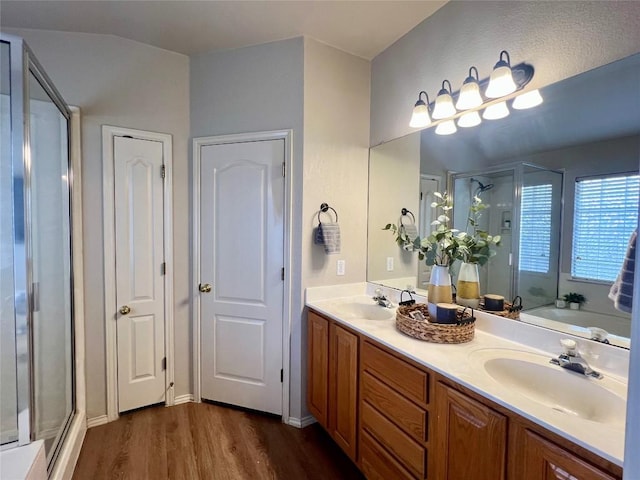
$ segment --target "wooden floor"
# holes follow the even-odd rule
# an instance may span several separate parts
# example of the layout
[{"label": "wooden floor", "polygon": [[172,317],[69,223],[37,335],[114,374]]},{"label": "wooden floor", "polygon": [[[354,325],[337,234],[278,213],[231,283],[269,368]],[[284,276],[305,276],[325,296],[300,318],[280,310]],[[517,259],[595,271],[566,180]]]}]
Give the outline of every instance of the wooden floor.
[{"label": "wooden floor", "polygon": [[248,479],[317,480],[364,479],[355,466],[316,423],[302,430],[282,424],[280,419],[206,403],[189,403],[173,407],[158,406],[123,415],[117,421],[88,430],[74,474],[74,480],[127,479],[137,480],[186,479]]}]

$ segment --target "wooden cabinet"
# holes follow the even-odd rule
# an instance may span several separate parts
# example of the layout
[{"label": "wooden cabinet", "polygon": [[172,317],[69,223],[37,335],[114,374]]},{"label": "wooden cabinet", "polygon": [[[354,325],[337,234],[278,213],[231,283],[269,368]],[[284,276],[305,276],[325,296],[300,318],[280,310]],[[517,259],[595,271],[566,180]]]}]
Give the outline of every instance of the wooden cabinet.
[{"label": "wooden cabinet", "polygon": [[352,459],[356,460],[357,399],[358,379],[358,336],[331,322],[330,329],[330,341],[329,350],[330,354],[329,369],[329,431],[336,442]]},{"label": "wooden cabinet", "polygon": [[359,462],[367,478],[399,478],[426,479],[428,468],[429,428],[429,373],[385,348],[364,339],[362,343],[362,351],[360,369],[360,433],[361,451]]},{"label": "wooden cabinet", "polygon": [[328,429],[328,402],[329,380],[329,320],[319,315],[312,311],[309,311],[307,329],[308,339],[307,346],[308,350],[307,361],[307,405],[310,412],[325,429]]},{"label": "wooden cabinet", "polygon": [[357,410],[358,374],[358,336],[315,312],[309,310],[308,315],[307,397],[307,404],[310,412],[329,433],[337,444],[355,461],[357,450]]},{"label": "wooden cabinet", "polygon": [[535,432],[525,427],[519,426],[518,431],[514,437],[518,444],[517,452],[513,459],[512,478],[520,480],[615,480],[621,477],[606,472],[582,459],[572,452],[554,443]]},{"label": "wooden cabinet", "polygon": [[475,480],[504,480],[506,475],[507,431],[507,417],[462,393],[438,381],[436,388],[437,427],[435,433],[437,440],[437,479],[456,480],[473,478]]},{"label": "wooden cabinet", "polygon": [[369,480],[468,480],[621,480],[622,468],[502,406],[497,404],[364,335],[356,333],[336,322],[310,310],[308,316],[307,402],[309,410],[335,441],[356,463]]}]

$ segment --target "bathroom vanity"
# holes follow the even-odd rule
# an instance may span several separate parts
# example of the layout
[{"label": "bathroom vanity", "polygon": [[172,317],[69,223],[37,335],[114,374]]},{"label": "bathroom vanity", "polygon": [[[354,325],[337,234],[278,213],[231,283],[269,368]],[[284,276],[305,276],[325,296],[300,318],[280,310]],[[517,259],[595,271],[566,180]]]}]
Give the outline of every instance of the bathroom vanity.
[{"label": "bathroom vanity", "polygon": [[[511,321],[506,328],[499,317],[478,312],[475,340],[465,344],[446,345],[423,342],[404,335],[395,329],[395,310],[378,306],[355,285],[346,288],[324,287],[307,290],[308,321],[307,398],[310,412],[369,479],[497,479],[530,480],[563,478],[592,479],[618,479],[622,477],[624,441],[624,414],[626,398],[625,357],[628,367],[628,351],[602,345],[588,346],[604,376],[602,381],[581,376],[549,364],[548,360],[559,353],[558,333]],[[514,338],[527,340],[527,344],[515,342]],[[505,336],[494,335],[499,329]]]}]

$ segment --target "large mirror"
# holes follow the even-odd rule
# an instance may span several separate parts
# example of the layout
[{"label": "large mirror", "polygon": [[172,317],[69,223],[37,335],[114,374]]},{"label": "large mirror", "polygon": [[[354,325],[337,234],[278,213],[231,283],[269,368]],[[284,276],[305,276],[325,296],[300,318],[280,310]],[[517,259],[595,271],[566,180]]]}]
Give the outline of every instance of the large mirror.
[{"label": "large mirror", "polygon": [[[400,248],[389,231],[381,230],[387,223],[413,224],[421,237],[431,230],[433,193],[447,190],[454,196],[454,226],[464,230],[470,198],[477,194],[489,208],[482,213],[490,233],[503,235],[497,255],[481,268],[481,293],[499,293],[510,299],[519,294],[523,299],[522,320],[588,337],[592,334],[586,327],[598,327],[606,330],[612,343],[629,347],[630,315],[615,308],[608,296],[615,274],[621,267],[621,258],[597,257],[588,259],[579,253],[593,236],[625,250],[637,213],[640,152],[640,53],[548,86],[540,90],[544,103],[528,110],[511,110],[507,118],[484,122],[473,128],[461,128],[453,135],[437,135],[434,128],[428,128],[372,148],[370,154],[368,232],[368,281],[399,289],[412,288],[419,292],[426,291],[430,270],[414,253]],[[601,208],[626,206],[633,216],[602,223],[611,216],[601,214],[596,222],[583,214],[596,197]],[[556,308],[554,300],[572,292],[582,294],[587,299],[579,311]],[[541,225],[534,223],[544,217],[549,220],[544,235],[532,235],[541,231]]]}]

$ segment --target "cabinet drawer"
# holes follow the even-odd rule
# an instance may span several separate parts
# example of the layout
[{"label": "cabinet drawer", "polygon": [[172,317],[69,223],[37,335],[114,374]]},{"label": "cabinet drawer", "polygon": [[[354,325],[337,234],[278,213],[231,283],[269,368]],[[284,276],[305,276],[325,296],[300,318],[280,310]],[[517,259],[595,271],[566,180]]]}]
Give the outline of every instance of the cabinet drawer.
[{"label": "cabinet drawer", "polygon": [[370,433],[378,442],[395,455],[406,468],[413,474],[420,478],[424,478],[425,473],[426,453],[425,448],[417,443],[406,434],[367,403],[363,401],[362,406],[362,427]]},{"label": "cabinet drawer", "polygon": [[405,431],[421,442],[427,441],[427,412],[384,384],[368,373],[364,371],[362,381],[362,399],[370,404]]},{"label": "cabinet drawer", "polygon": [[414,477],[397,462],[378,442],[365,432],[363,432],[361,438],[361,468],[368,480],[414,480]]},{"label": "cabinet drawer", "polygon": [[382,379],[394,388],[408,397],[419,402],[428,403],[428,374],[425,372],[389,354],[367,342],[364,342],[362,356],[363,368]]}]

